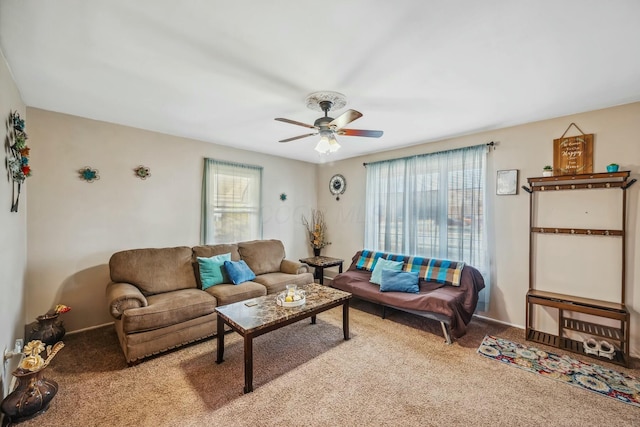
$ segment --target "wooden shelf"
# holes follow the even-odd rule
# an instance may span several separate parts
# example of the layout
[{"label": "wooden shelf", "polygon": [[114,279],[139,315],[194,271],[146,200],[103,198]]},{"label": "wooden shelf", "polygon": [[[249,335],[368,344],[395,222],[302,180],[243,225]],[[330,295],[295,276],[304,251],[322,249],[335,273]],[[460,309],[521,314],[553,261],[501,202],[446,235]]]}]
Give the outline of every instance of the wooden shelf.
[{"label": "wooden shelf", "polygon": [[630,171],[619,171],[617,172],[611,172],[583,174],[569,175],[559,175],[547,177],[532,177],[527,179],[530,185],[549,185],[558,183],[567,185],[574,184],[580,184],[609,183],[626,181],[626,180],[630,175]]},{"label": "wooden shelf", "polygon": [[565,234],[588,235],[615,236],[623,236],[623,230],[590,229],[572,228],[541,227],[532,227],[531,232],[539,233],[554,234]]},{"label": "wooden shelf", "polygon": [[[628,366],[629,360],[630,314],[625,305],[626,271],[625,263],[626,253],[626,191],[637,179],[628,180],[630,174],[629,170],[612,173],[601,173],[528,178],[529,188],[523,187],[530,196],[529,287],[526,297],[526,339],[532,341],[581,354],[601,360]],[[615,236],[620,238],[622,249],[621,265],[622,273],[620,287],[620,302],[613,302],[551,292],[536,289],[533,267],[535,258],[533,240],[534,233],[592,236]],[[622,229],[593,229],[557,227],[541,227],[533,224],[534,220],[535,199],[544,191],[586,189],[622,189]],[[534,326],[533,309],[536,305],[558,309],[558,331],[556,335],[536,330]],[[598,356],[584,353],[583,341],[567,337],[568,332],[583,335],[585,340],[591,337],[610,342],[617,347],[613,360]],[[617,323],[616,327],[599,323],[565,316],[565,313],[575,313],[609,320],[608,324]]]},{"label": "wooden shelf", "polygon": [[590,335],[617,341],[618,343],[622,343],[624,339],[623,331],[619,328],[615,328],[602,325],[569,318],[563,318],[563,329],[575,331]]},{"label": "wooden shelf", "polygon": [[566,306],[573,311],[589,314],[593,311],[608,313],[617,313],[621,316],[614,317],[618,320],[628,313],[625,305],[620,303],[581,297],[534,289],[530,289],[527,294],[527,299],[535,299],[536,304],[560,308]]},{"label": "wooden shelf", "polygon": [[541,344],[546,345],[584,355],[597,360],[617,364],[623,366],[628,366],[628,360],[623,352],[616,350],[613,359],[585,353],[583,343],[578,341],[567,338],[559,338],[558,336],[531,329],[527,332],[527,340]]}]

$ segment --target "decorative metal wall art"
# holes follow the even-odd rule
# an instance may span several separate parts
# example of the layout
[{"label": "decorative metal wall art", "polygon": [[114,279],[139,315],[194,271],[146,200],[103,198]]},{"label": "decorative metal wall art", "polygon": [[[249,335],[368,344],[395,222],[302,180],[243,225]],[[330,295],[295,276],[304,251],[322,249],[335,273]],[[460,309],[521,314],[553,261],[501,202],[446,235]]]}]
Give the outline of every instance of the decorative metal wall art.
[{"label": "decorative metal wall art", "polygon": [[282,202],[283,200],[283,202],[287,200],[287,195],[285,193],[281,193],[279,197]]},{"label": "decorative metal wall art", "polygon": [[25,181],[27,177],[31,176],[31,168],[29,164],[29,160],[30,148],[25,144],[28,137],[24,130],[25,123],[17,111],[10,112],[9,119],[9,126],[7,140],[8,140],[9,150],[7,157],[6,164],[12,182],[13,188],[11,212],[18,212],[19,197],[21,190],[21,186]]},{"label": "decorative metal wall art", "polygon": [[150,168],[141,165],[134,169],[135,175],[139,178],[143,180],[151,176],[150,172]]},{"label": "decorative metal wall art", "polygon": [[97,169],[93,169],[87,166],[86,166],[79,170],[78,169],[79,176],[80,178],[89,183],[91,183],[96,180],[100,180],[99,172]]}]

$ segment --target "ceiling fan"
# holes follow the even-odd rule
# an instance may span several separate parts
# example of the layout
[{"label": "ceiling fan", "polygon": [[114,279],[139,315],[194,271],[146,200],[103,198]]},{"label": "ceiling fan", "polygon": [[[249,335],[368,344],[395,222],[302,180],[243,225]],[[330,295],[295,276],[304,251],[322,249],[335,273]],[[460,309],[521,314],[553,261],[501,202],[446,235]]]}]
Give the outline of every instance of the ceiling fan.
[{"label": "ceiling fan", "polygon": [[344,126],[361,117],[363,114],[355,110],[349,109],[336,118],[329,117],[327,113],[333,109],[340,109],[346,105],[346,98],[342,93],[327,91],[315,92],[307,96],[306,101],[307,107],[316,110],[323,111],[325,115],[317,119],[312,125],[284,118],[275,118],[275,120],[309,128],[316,130],[314,132],[281,140],[279,142],[284,143],[319,134],[321,138],[316,147],[316,151],[323,153],[336,152],[340,147],[336,139],[336,135],[371,137],[379,138],[383,135],[383,131],[375,130],[345,129]]}]

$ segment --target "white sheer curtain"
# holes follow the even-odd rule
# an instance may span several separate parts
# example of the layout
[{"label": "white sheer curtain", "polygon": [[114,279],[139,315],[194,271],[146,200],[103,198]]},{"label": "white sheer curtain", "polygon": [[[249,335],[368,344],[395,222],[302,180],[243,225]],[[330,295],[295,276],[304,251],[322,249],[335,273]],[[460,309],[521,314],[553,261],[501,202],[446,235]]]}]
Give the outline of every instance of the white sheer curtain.
[{"label": "white sheer curtain", "polygon": [[262,167],[235,163],[205,158],[204,163],[202,194],[202,209],[201,244],[238,242],[262,238],[261,180],[262,174]]},{"label": "white sheer curtain", "polygon": [[365,249],[412,255],[463,261],[477,268],[484,276],[486,288],[481,292],[477,310],[487,311],[489,298],[490,263],[486,238],[485,196],[486,156],[487,149],[485,144],[461,149],[367,164],[365,240]]}]

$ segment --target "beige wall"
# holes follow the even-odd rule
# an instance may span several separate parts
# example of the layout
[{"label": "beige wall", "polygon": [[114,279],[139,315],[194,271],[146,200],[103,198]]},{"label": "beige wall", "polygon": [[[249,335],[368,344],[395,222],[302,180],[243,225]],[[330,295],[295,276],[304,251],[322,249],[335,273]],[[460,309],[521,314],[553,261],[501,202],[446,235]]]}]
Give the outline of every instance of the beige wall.
[{"label": "beige wall", "polygon": [[[495,178],[497,170],[519,169],[519,185],[525,185],[527,177],[541,176],[542,166],[553,163],[553,139],[560,137],[571,122],[575,122],[585,132],[595,134],[594,153],[594,171],[605,171],[605,166],[613,161],[619,163],[622,170],[629,170],[636,179],[640,173],[640,102],[627,105],[461,137],[322,165],[318,173],[318,206],[326,211],[331,244],[325,254],[350,260],[353,254],[364,245],[364,199],[366,170],[363,163],[486,143],[496,141],[498,147],[488,155],[488,176],[489,208],[492,221],[489,239],[491,243],[493,283],[490,310],[482,315],[520,326],[525,324],[525,295],[528,288],[528,243],[529,195],[521,190],[517,196],[495,196]],[[579,245],[554,253],[551,266],[558,269],[551,277],[572,277],[562,267],[568,264],[573,266],[586,293],[613,301],[620,301],[620,244],[610,238],[603,238],[594,244],[581,239]],[[632,314],[631,353],[640,356],[640,287],[640,270],[637,266],[640,252],[640,241],[637,237],[638,227],[640,183],[628,190],[627,304]],[[328,184],[330,177],[337,173],[343,174],[347,181],[346,193],[337,201],[329,194]],[[595,223],[608,220],[609,214],[592,206],[588,211],[579,211],[574,218],[563,218],[562,221],[582,220],[589,215],[597,217]],[[550,207],[560,215],[575,204],[575,195],[562,191],[562,197]],[[583,272],[599,262],[603,268],[613,268],[613,276],[593,282],[593,278]],[[566,291],[561,280],[544,284],[559,292]],[[602,277],[599,265],[593,277]],[[600,196],[593,193],[588,193],[587,199]],[[593,248],[598,257],[584,248]],[[619,209],[613,201],[611,210]]]},{"label": "beige wall", "polygon": [[[315,191],[316,167],[312,164],[265,155],[37,109],[28,108],[29,126],[32,145],[32,161],[35,173],[30,184],[28,222],[27,320],[31,321],[58,303],[68,304],[73,309],[63,317],[68,330],[73,331],[110,322],[104,295],[109,276],[107,263],[112,253],[125,249],[199,244],[203,158],[208,157],[263,166],[264,238],[277,238],[284,242],[288,257],[294,259],[309,255],[304,229],[300,223],[300,214],[315,206],[317,196]],[[86,165],[99,170],[100,180],[90,183],[81,180],[77,171]],[[151,177],[145,180],[135,177],[133,169],[139,165],[150,167]],[[285,192],[289,198],[283,203],[278,197]]]},{"label": "beige wall", "polygon": [[[12,185],[8,179],[9,175],[3,160],[2,176],[0,180],[0,330],[0,352],[4,353],[4,349],[13,349],[15,339],[24,337],[23,328],[25,316],[24,291],[27,251],[27,190],[31,185],[31,177],[27,181],[27,185],[23,186],[18,213],[10,212],[12,200]],[[18,111],[22,117],[26,119],[25,106],[13,80],[2,52],[0,50],[0,114],[3,123],[2,132],[2,140],[5,145],[8,126],[8,119],[11,111]],[[15,358],[13,363],[3,364],[0,379],[0,397],[4,397],[11,377],[10,373],[15,367]],[[29,120],[27,120],[26,131],[30,132]],[[29,139],[28,145],[32,145]]]},{"label": "beige wall", "polygon": [[[521,191],[517,196],[496,196],[494,179],[497,169],[519,169],[521,186],[529,176],[539,176],[543,165],[552,163],[552,141],[563,133],[569,123],[575,122],[586,132],[595,134],[594,170],[603,172],[606,164],[615,161],[635,177],[639,175],[640,143],[640,103],[627,105],[461,137],[317,166],[309,164],[31,108],[27,110],[34,176],[29,181],[27,304],[26,322],[58,303],[70,304],[74,309],[64,317],[69,331],[110,322],[104,300],[104,287],[108,279],[107,261],[113,252],[127,248],[198,244],[200,222],[200,189],[203,157],[212,157],[264,166],[265,238],[278,238],[284,240],[290,259],[310,254],[300,216],[316,205],[327,212],[331,244],[324,253],[349,260],[363,246],[365,169],[361,163],[497,141],[497,149],[489,153],[488,174],[491,254],[493,286],[490,311],[482,315],[519,326],[524,326],[524,298],[528,285],[528,195]],[[636,289],[640,273],[636,268],[640,242],[636,239],[639,207],[637,184],[629,192],[627,303],[632,312],[633,325],[638,324],[637,309],[640,305],[640,292]],[[606,283],[587,284],[585,289],[596,289],[600,297],[616,300],[619,294],[617,277]],[[337,172],[347,178],[347,191],[337,202],[328,191],[328,179]],[[78,178],[77,170],[85,165],[99,169],[101,179],[89,185]],[[133,168],[141,164],[151,168],[152,177],[143,182],[133,176]],[[619,265],[618,256],[605,245],[607,249],[600,259],[603,265]],[[557,255],[559,261],[580,265],[582,255],[571,252]],[[632,327],[632,355],[640,354],[640,331]],[[573,205],[572,198],[567,198],[556,203],[560,212]],[[289,196],[286,202],[280,202],[278,195],[284,192]]]}]

